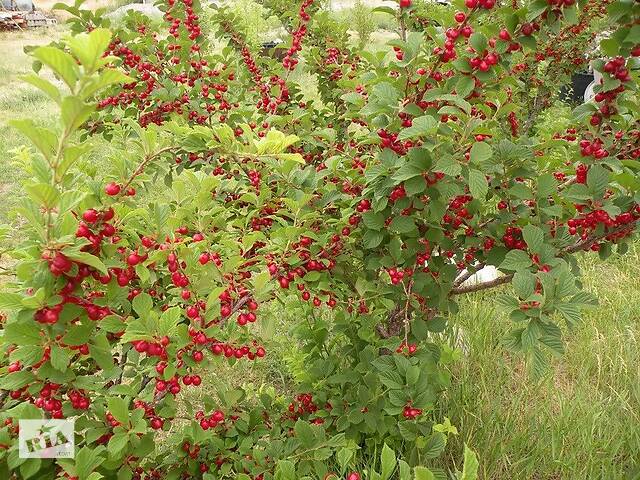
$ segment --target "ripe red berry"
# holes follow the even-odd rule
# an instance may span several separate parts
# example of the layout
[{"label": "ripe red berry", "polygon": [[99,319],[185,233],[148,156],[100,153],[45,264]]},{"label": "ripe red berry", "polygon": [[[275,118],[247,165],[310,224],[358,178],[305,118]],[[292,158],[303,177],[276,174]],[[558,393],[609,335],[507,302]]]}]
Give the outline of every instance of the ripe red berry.
[{"label": "ripe red berry", "polygon": [[400,8],[409,8],[411,5],[411,0],[400,0],[399,4]]},{"label": "ripe red berry", "polygon": [[82,217],[85,222],[90,223],[95,223],[98,219],[98,212],[94,209],[88,209],[83,213]]},{"label": "ripe red berry", "polygon": [[111,182],[105,186],[105,193],[110,196],[114,196],[119,194],[121,190],[121,186],[114,182]]}]

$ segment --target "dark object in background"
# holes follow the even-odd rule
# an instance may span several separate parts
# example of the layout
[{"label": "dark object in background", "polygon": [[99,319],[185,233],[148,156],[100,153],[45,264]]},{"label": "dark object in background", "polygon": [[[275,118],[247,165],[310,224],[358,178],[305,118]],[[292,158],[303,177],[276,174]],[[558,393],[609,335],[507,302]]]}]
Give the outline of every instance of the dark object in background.
[{"label": "dark object in background", "polygon": [[271,41],[263,42],[261,45],[262,49],[261,50],[261,55],[271,57],[276,59],[281,60],[286,56],[286,48],[276,48],[284,42],[280,41],[275,41]]},{"label": "dark object in background", "polygon": [[587,88],[594,80],[594,76],[593,73],[582,72],[573,75],[572,78],[571,85],[567,85],[561,88],[559,94],[562,101],[566,103],[576,104],[577,103],[581,104],[584,103],[584,95]]}]

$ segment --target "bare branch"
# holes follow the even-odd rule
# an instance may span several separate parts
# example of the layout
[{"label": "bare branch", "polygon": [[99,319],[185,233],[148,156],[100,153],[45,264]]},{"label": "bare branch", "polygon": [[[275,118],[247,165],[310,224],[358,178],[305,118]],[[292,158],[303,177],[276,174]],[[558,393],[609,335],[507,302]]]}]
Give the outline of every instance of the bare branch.
[{"label": "bare branch", "polygon": [[491,288],[511,282],[514,274],[509,274],[497,278],[493,280],[476,284],[465,286],[459,286],[452,289],[449,294],[450,296],[479,291]]}]

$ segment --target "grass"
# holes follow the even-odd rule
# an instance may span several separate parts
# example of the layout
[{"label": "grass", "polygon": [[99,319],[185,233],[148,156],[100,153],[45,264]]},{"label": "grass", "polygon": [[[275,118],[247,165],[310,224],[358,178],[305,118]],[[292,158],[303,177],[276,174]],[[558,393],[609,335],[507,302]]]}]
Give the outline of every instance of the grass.
[{"label": "grass", "polygon": [[614,480],[640,478],[640,313],[640,248],[634,248],[626,256],[613,258],[604,264],[593,261],[593,257],[582,259],[586,288],[598,295],[601,305],[585,315],[582,323],[567,334],[566,356],[554,361],[548,377],[537,383],[531,380],[520,357],[510,355],[499,342],[513,324],[491,305],[491,294],[472,296],[464,301],[460,313],[453,320],[467,344],[468,354],[454,369],[454,380],[442,410],[462,432],[450,447],[448,461],[453,463],[459,460],[463,443],[467,443],[478,452],[481,463],[481,478],[494,480],[521,479],[575,480],[590,479]]},{"label": "grass", "polygon": [[9,218],[9,212],[19,203],[20,179],[19,169],[15,168],[11,160],[13,156],[12,151],[26,143],[24,137],[14,129],[8,126],[8,122],[15,119],[30,118],[40,125],[50,124],[56,112],[55,104],[45,95],[34,87],[20,81],[19,77],[32,71],[29,57],[23,52],[24,46],[45,44],[50,42],[53,36],[59,35],[59,31],[55,29],[45,29],[26,32],[8,32],[0,33],[0,43],[3,57],[0,65],[0,155],[3,160],[0,164],[0,196],[2,200],[0,204],[0,222],[7,222]]}]

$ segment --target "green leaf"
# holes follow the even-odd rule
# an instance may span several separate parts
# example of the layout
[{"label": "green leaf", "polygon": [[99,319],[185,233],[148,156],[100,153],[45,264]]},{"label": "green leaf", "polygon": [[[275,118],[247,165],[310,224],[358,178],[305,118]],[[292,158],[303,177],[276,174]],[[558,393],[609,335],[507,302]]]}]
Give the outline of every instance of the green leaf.
[{"label": "green leaf", "polygon": [[55,73],[59,77],[66,83],[69,88],[73,91],[79,76],[79,69],[73,57],[69,54],[55,47],[47,46],[36,48],[31,54],[43,64],[51,68]]},{"label": "green leaf", "polygon": [[453,177],[458,176],[461,172],[461,166],[459,162],[449,155],[444,156],[439,158],[434,165],[433,170],[437,172],[441,172],[445,174]]},{"label": "green leaf", "polygon": [[541,253],[544,242],[544,233],[541,228],[531,224],[527,224],[522,230],[523,238],[527,245],[529,249],[532,253]]},{"label": "green leaf", "polygon": [[106,68],[101,70],[99,75],[87,84],[84,88],[82,93],[85,98],[88,98],[92,96],[97,92],[111,85],[132,82],[133,78],[130,77],[118,70]]},{"label": "green leaf", "polygon": [[438,432],[434,432],[430,437],[426,445],[423,450],[423,457],[426,459],[433,459],[439,456],[443,452],[446,445],[446,436],[442,433]]},{"label": "green leaf", "polygon": [[[288,147],[299,141],[299,137],[292,135],[286,135],[280,131],[271,129],[267,132],[266,136],[259,140],[256,144],[257,152],[259,155],[268,154],[283,154]],[[233,131],[229,128],[231,132],[231,137],[229,140],[225,135],[224,140],[227,142],[232,142],[234,137]]]},{"label": "green leaf", "polygon": [[559,356],[563,355],[565,351],[564,344],[561,333],[553,335],[548,334],[544,335],[539,338],[540,343],[546,345],[555,354]]},{"label": "green leaf", "polygon": [[129,416],[128,401],[120,397],[110,397],[107,401],[108,410],[113,416],[116,420],[126,426],[129,422]]},{"label": "green leaf", "polygon": [[399,233],[407,233],[415,230],[416,228],[415,222],[413,218],[409,216],[399,215],[393,219],[389,227],[393,231]]},{"label": "green leaf", "polygon": [[411,469],[409,465],[404,461],[400,459],[398,463],[399,467],[398,480],[410,480]]},{"label": "green leaf", "polygon": [[480,200],[484,200],[488,191],[488,183],[485,174],[479,170],[471,169],[469,172],[469,189],[472,196],[476,199]]},{"label": "green leaf", "polygon": [[521,342],[524,349],[527,350],[536,345],[540,334],[540,329],[538,326],[539,321],[535,320],[531,320],[522,333]]},{"label": "green leaf", "polygon": [[127,432],[116,432],[110,439],[107,446],[108,453],[111,458],[116,458],[120,456],[122,452],[125,448],[129,440],[129,436]]},{"label": "green leaf", "polygon": [[23,81],[28,83],[38,88],[42,91],[49,97],[57,103],[60,104],[60,93],[58,89],[55,85],[41,77],[33,73],[28,74],[20,77],[19,78]]},{"label": "green leaf", "polygon": [[53,345],[51,348],[50,357],[50,361],[52,366],[57,370],[64,372],[67,368],[69,364],[71,358],[69,352],[65,349],[57,345]]},{"label": "green leaf", "polygon": [[144,292],[138,295],[134,298],[132,302],[132,306],[134,310],[140,317],[147,318],[153,307],[153,301],[150,295]]},{"label": "green leaf", "polygon": [[305,448],[310,448],[314,446],[316,442],[316,439],[312,428],[310,424],[306,421],[300,419],[296,423],[294,427],[294,431],[296,436],[300,441]]},{"label": "green leaf", "polygon": [[6,374],[0,377],[0,388],[6,390],[14,390],[19,389],[27,385],[34,380],[34,375],[30,371],[24,370],[19,371]]},{"label": "green leaf", "polygon": [[344,447],[339,450],[336,456],[339,465],[342,473],[344,473],[352,460],[355,454],[354,450],[349,448]]},{"label": "green leaf", "polygon": [[569,324],[571,325],[580,321],[581,319],[581,311],[579,305],[572,303],[560,303],[556,305],[556,309],[560,312]]},{"label": "green leaf", "polygon": [[89,345],[90,355],[95,360],[99,367],[106,371],[111,370],[114,366],[112,349],[104,333],[95,336]]},{"label": "green leaf", "polygon": [[535,275],[530,272],[525,270],[515,272],[512,282],[512,284],[517,295],[521,298],[525,300],[534,293],[535,289],[536,281]]},{"label": "green leaf", "polygon": [[474,32],[471,36],[469,41],[471,45],[478,54],[482,56],[487,47],[487,38],[483,34],[479,32]]},{"label": "green leaf", "polygon": [[386,443],[385,443],[382,450],[381,457],[381,480],[388,480],[391,476],[396,467],[397,461],[395,453],[392,449],[388,447]]},{"label": "green leaf", "polygon": [[158,329],[158,334],[163,336],[165,335],[170,336],[174,334],[177,328],[181,315],[181,307],[175,306],[164,311],[160,317]]},{"label": "green leaf", "polygon": [[474,451],[469,448],[465,444],[464,453],[464,461],[463,470],[459,480],[476,480],[478,477],[478,471],[479,463],[476,455]]},{"label": "green leaf", "polygon": [[41,206],[48,208],[55,207],[60,197],[59,193],[55,187],[49,184],[43,183],[36,183],[34,184],[28,184],[24,186],[24,189],[32,200]]},{"label": "green leaf", "polygon": [[605,191],[609,184],[609,171],[603,167],[597,164],[590,167],[587,174],[587,186],[594,197],[600,198],[604,195]]},{"label": "green leaf", "polygon": [[99,467],[104,462],[105,458],[101,455],[105,450],[105,446],[99,446],[94,449],[85,446],[76,453],[75,460],[76,473],[80,480],[87,480],[93,471]]},{"label": "green leaf", "polygon": [[86,104],[76,97],[72,96],[67,96],[62,100],[61,109],[61,117],[65,126],[67,127],[67,130],[71,132],[76,130],[88,119],[95,108],[93,105]]},{"label": "green leaf", "polygon": [[408,196],[414,196],[423,192],[427,188],[427,184],[425,180],[422,176],[416,176],[404,182],[405,191]]},{"label": "green leaf", "polygon": [[620,43],[614,38],[607,38],[600,41],[600,49],[608,56],[613,57],[618,56],[620,47]]},{"label": "green leaf", "polygon": [[466,98],[473,91],[475,87],[475,83],[474,79],[470,76],[461,76],[456,84],[455,90],[457,94],[461,96]]},{"label": "green leaf", "polygon": [[363,222],[366,227],[373,230],[380,230],[384,227],[385,219],[384,215],[382,213],[378,213],[371,211],[366,211],[362,216]]},{"label": "green leaf", "polygon": [[372,90],[372,94],[383,104],[389,106],[395,105],[400,97],[400,91],[389,82],[382,82],[375,85]]},{"label": "green leaf", "polygon": [[384,233],[378,231],[372,230],[367,230],[363,236],[363,246],[368,249],[373,249],[379,246],[384,238]]},{"label": "green leaf", "polygon": [[7,292],[0,292],[0,310],[18,310],[23,307],[22,300],[24,296],[20,294]]},{"label": "green leaf", "polygon": [[85,252],[80,252],[75,247],[63,249],[62,251],[68,258],[75,261],[92,267],[104,274],[108,273],[107,272],[107,268],[98,257]]},{"label": "green leaf", "polygon": [[6,325],[4,329],[4,334],[2,337],[3,343],[8,344],[13,343],[17,345],[39,345],[43,343],[44,337],[40,336],[40,329],[36,324],[36,322],[23,323],[19,322],[13,322]]},{"label": "green leaf", "polygon": [[435,477],[431,470],[425,467],[420,466],[416,466],[414,469],[414,480],[435,480]]},{"label": "green leaf", "polygon": [[526,21],[530,22],[538,17],[547,10],[548,4],[546,0],[536,0],[530,4],[527,10]]},{"label": "green leaf", "polygon": [[20,473],[23,480],[30,478],[34,475],[40,470],[42,461],[40,458],[30,458],[20,465]]},{"label": "green leaf", "polygon": [[274,476],[274,480],[299,480],[296,474],[295,465],[291,461],[285,460],[279,460],[277,464]]},{"label": "green leaf", "polygon": [[50,130],[45,128],[37,127],[33,121],[29,119],[23,119],[19,120],[12,120],[8,122],[9,125],[15,128],[33,143],[47,160],[50,160],[53,156],[57,149],[58,137]]},{"label": "green leaf", "polygon": [[385,13],[394,16],[396,16],[397,11],[393,8],[388,6],[379,6],[377,7],[372,9],[371,12],[374,13],[378,12],[381,13]]},{"label": "green leaf", "polygon": [[504,261],[500,264],[499,268],[502,269],[517,271],[517,270],[526,269],[531,266],[532,262],[528,254],[521,250],[510,250],[505,257]]},{"label": "green leaf", "polygon": [[481,164],[493,157],[493,151],[491,146],[485,142],[475,142],[472,147],[470,151],[470,162],[476,164]]},{"label": "green leaf", "polygon": [[534,347],[528,357],[528,367],[533,378],[537,380],[543,377],[549,368],[549,364],[542,350],[536,347]]},{"label": "green leaf", "polygon": [[85,33],[80,33],[68,38],[66,42],[74,56],[78,59],[88,72],[92,72],[108,46],[111,38],[111,34],[109,30],[101,28],[97,28],[92,30],[89,34]]},{"label": "green leaf", "polygon": [[432,134],[435,132],[438,126],[438,121],[430,115],[425,115],[413,119],[411,127],[407,127],[400,132],[398,136],[398,140],[403,141],[409,139]]}]

